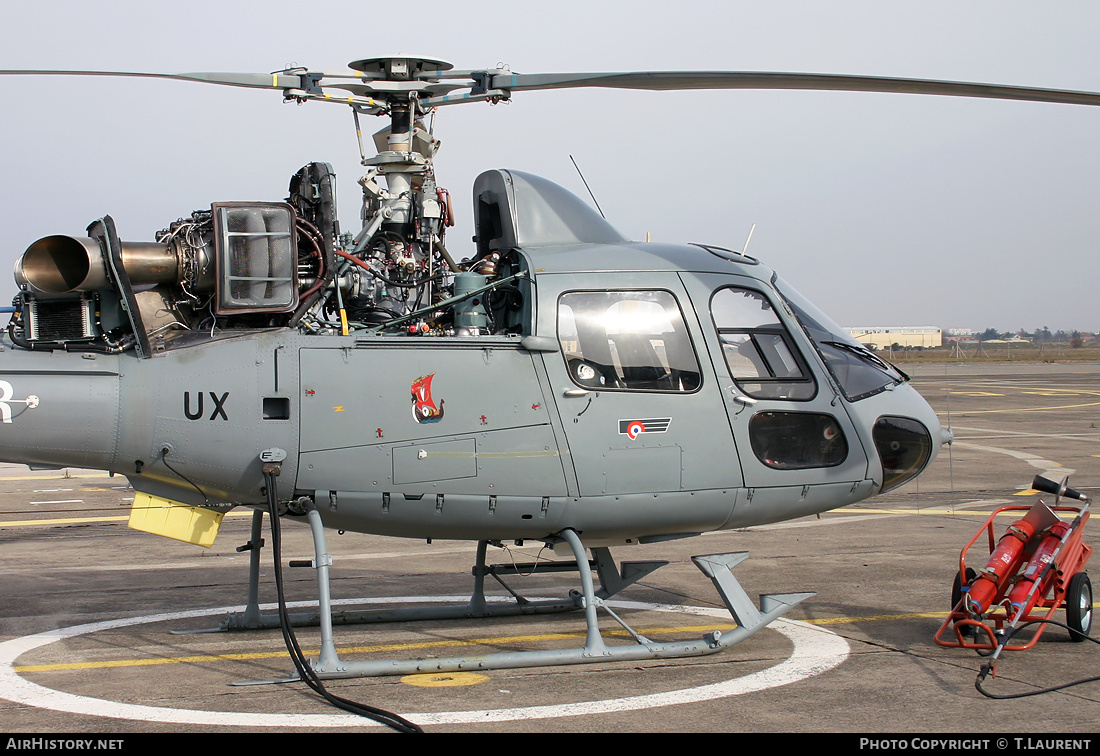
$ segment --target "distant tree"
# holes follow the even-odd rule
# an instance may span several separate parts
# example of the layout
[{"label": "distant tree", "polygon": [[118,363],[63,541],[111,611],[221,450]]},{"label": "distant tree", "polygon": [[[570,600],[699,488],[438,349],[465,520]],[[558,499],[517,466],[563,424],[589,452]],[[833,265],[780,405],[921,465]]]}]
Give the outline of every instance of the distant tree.
[{"label": "distant tree", "polygon": [[975,337],[980,341],[987,341],[1001,338],[1001,333],[993,328],[987,328]]},{"label": "distant tree", "polygon": [[1053,335],[1053,341],[1060,342],[1067,342],[1071,340],[1071,335],[1067,332],[1063,330],[1057,330]]},{"label": "distant tree", "polygon": [[1071,348],[1079,348],[1083,347],[1084,341],[1083,337],[1081,333],[1075,330],[1073,331],[1071,336],[1070,341]]}]

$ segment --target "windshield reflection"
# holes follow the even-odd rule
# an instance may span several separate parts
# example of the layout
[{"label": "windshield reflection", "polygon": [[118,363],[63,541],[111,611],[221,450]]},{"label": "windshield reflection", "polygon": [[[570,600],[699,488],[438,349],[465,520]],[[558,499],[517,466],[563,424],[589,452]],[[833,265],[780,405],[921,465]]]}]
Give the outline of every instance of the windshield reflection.
[{"label": "windshield reflection", "polygon": [[908,380],[908,376],[880,358],[851,336],[785,281],[777,276],[771,281],[815,346],[846,397],[850,401],[856,401],[878,393]]}]

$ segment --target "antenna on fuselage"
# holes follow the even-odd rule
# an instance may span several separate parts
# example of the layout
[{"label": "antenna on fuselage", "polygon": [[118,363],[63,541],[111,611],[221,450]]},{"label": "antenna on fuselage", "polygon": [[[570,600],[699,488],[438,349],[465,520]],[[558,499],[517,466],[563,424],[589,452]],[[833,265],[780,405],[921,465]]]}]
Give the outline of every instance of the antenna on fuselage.
[{"label": "antenna on fuselage", "polygon": [[743,247],[741,254],[746,256],[748,247],[755,229],[756,224],[753,224],[750,230]]},{"label": "antenna on fuselage", "polygon": [[606,217],[599,205],[593,193],[584,177],[582,172],[572,155],[569,156],[573,164],[590,195],[597,209],[600,213],[602,217],[606,220]]}]

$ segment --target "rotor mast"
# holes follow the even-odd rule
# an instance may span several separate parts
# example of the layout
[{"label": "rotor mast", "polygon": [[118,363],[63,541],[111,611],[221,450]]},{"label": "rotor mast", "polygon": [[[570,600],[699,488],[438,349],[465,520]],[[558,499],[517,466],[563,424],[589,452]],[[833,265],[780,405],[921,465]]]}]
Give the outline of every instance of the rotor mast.
[{"label": "rotor mast", "polygon": [[[438,143],[424,127],[420,118],[432,109],[424,108],[421,101],[427,83],[417,78],[426,70],[448,70],[453,66],[442,60],[407,56],[366,59],[352,62],[348,67],[360,72],[375,99],[383,103],[390,120],[390,125],[373,136],[378,153],[373,157],[364,156],[362,163],[370,169],[360,182],[364,189],[363,229],[370,237],[380,228],[393,231],[412,241],[414,237],[429,244],[438,234],[438,221],[441,217],[431,161]],[[378,174],[385,179],[387,191],[381,192],[374,179]],[[419,219],[425,227],[418,232],[411,224]]]}]

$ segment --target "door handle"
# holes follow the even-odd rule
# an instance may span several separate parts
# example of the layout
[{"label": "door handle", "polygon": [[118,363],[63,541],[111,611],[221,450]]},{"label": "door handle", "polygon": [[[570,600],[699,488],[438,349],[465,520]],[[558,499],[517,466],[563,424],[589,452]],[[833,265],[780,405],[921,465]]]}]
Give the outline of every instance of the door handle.
[{"label": "door handle", "polygon": [[568,397],[580,397],[588,395],[590,393],[587,389],[579,388],[571,388],[563,390],[563,396]]}]

